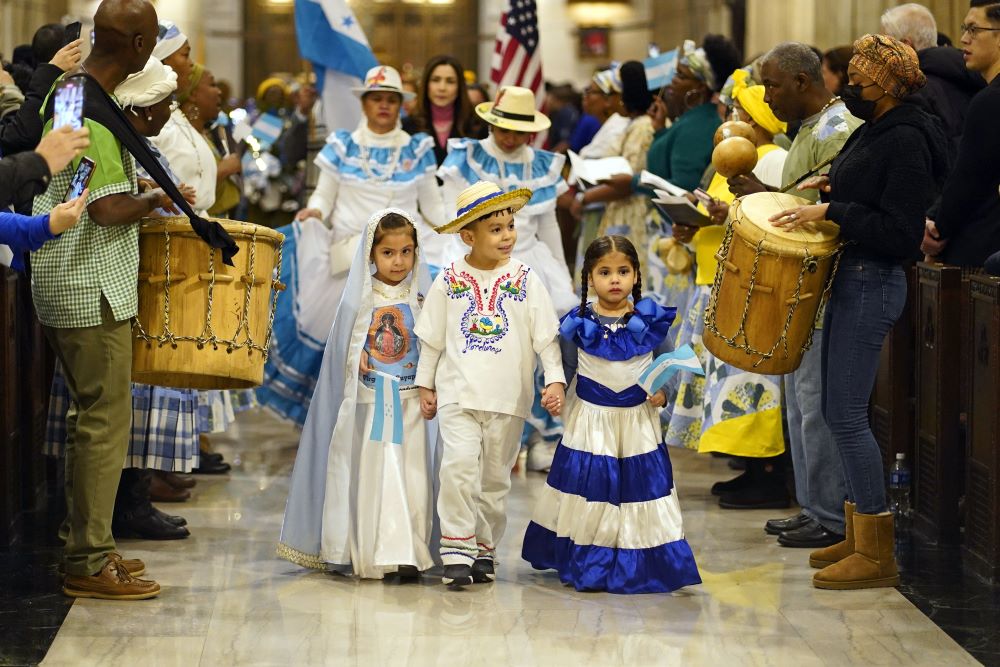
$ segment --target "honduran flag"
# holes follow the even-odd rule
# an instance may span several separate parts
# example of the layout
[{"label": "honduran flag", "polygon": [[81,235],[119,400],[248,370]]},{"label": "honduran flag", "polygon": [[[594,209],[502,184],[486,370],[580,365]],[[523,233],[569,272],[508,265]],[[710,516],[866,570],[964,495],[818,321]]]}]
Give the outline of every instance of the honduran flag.
[{"label": "honduran flag", "polygon": [[351,93],[351,88],[360,86],[367,71],[378,64],[365,35],[345,0],[295,0],[295,19],[300,55],[311,62],[316,73],[317,87],[321,95],[324,120],[329,129],[355,129],[362,116],[360,101]]},{"label": "honduran flag", "polygon": [[673,49],[657,56],[645,59],[643,63],[647,80],[647,86],[649,90],[654,91],[670,84],[676,72],[677,62],[677,49]]},{"label": "honduran flag", "polygon": [[277,141],[283,129],[283,120],[275,114],[267,112],[262,114],[253,124],[251,134],[256,138],[260,145],[261,151],[267,151]]},{"label": "honduran flag", "polygon": [[400,394],[400,383],[398,378],[374,370],[375,382],[374,416],[369,440],[380,442],[402,445],[403,441],[403,413]]},{"label": "honduran flag", "polygon": [[678,349],[660,356],[653,360],[650,366],[640,375],[638,384],[650,395],[660,390],[676,372],[683,370],[689,371],[697,375],[704,376],[704,371],[695,353],[689,344],[687,344]]}]

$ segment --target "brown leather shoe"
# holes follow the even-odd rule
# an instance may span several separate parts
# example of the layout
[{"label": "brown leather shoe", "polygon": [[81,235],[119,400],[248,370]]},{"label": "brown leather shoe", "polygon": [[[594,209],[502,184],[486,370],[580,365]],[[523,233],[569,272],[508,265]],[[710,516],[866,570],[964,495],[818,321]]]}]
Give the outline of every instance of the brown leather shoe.
[{"label": "brown leather shoe", "polygon": [[894,587],[899,585],[899,578],[894,553],[894,527],[893,514],[886,512],[875,516],[856,512],[853,517],[853,524],[855,539],[855,552],[842,560],[816,573],[813,578],[813,583],[816,588],[836,590],[849,590],[884,587]]},{"label": "brown leather shoe", "polygon": [[198,483],[195,479],[188,475],[182,475],[172,472],[158,471],[154,471],[152,476],[161,478],[166,483],[176,489],[189,489],[194,487]]},{"label": "brown leather shoe", "polygon": [[810,552],[809,563],[812,568],[823,569],[846,558],[855,552],[855,540],[853,522],[855,510],[855,504],[845,500],[845,539],[833,545]]},{"label": "brown leather shoe", "polygon": [[180,488],[176,488],[165,481],[160,477],[154,474],[150,480],[149,496],[151,501],[156,502],[183,502],[187,500],[191,497],[191,493],[186,489]]},{"label": "brown leather shoe", "polygon": [[145,573],[146,569],[144,562],[140,559],[124,559],[118,552],[111,552],[107,555],[109,559],[116,558],[132,577],[138,577]]},{"label": "brown leather shoe", "polygon": [[153,581],[134,578],[122,565],[122,560],[110,556],[98,574],[91,576],[66,575],[62,589],[64,594],[71,597],[126,601],[152,598],[160,593],[160,585]]}]

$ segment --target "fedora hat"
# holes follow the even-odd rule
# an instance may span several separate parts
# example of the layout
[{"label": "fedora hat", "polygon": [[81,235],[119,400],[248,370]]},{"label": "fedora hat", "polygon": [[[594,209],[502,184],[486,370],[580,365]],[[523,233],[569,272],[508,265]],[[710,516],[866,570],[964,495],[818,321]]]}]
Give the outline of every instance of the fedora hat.
[{"label": "fedora hat", "polygon": [[415,93],[402,89],[402,83],[400,75],[395,68],[385,65],[380,65],[370,69],[366,74],[363,86],[352,88],[352,92],[359,97],[369,92],[384,91],[393,92],[401,95],[404,100],[408,101],[415,98]]},{"label": "fedora hat", "polygon": [[551,123],[548,117],[540,112],[536,111],[534,93],[529,89],[516,86],[507,86],[500,89],[495,100],[484,102],[476,106],[475,110],[477,115],[488,123],[502,129],[533,133],[542,131],[550,127]]},{"label": "fedora hat", "polygon": [[517,189],[509,192],[504,192],[495,183],[480,181],[463,190],[458,196],[456,202],[457,218],[435,229],[439,233],[453,233],[458,232],[466,226],[484,216],[504,209],[511,208],[516,212],[528,202],[532,195],[532,191],[524,188]]}]

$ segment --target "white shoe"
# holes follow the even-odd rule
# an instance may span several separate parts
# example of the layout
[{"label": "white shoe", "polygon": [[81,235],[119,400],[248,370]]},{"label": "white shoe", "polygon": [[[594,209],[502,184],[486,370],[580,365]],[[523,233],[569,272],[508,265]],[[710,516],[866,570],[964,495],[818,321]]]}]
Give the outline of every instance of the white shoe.
[{"label": "white shoe", "polygon": [[556,449],[556,444],[540,441],[529,445],[526,466],[529,471],[548,473],[551,468]]}]

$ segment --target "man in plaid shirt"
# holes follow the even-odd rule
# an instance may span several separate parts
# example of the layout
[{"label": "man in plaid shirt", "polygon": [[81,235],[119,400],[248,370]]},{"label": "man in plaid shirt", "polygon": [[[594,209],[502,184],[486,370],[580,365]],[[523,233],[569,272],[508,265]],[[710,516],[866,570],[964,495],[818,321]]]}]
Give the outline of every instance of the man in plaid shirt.
[{"label": "man in plaid shirt", "polygon": [[[66,537],[64,593],[70,596],[120,600],[145,599],[159,594],[158,583],[136,578],[146,568],[140,560],[123,560],[116,552],[111,526],[114,504],[131,425],[131,319],[137,314],[138,221],[156,209],[172,205],[159,188],[139,195],[133,158],[111,131],[95,119],[104,101],[97,84],[110,94],[128,75],[142,70],[156,42],[158,27],[155,9],[147,0],[103,0],[94,17],[95,41],[91,54],[79,69],[94,78],[87,81],[84,125],[90,130],[90,146],[84,154],[95,162],[87,203],[79,223],[58,239],[48,243],[32,256],[32,292],[38,316],[65,372],[75,409],[68,417],[66,456],[66,494],[68,514],[61,533]],[[53,177],[46,192],[34,199],[34,215],[48,212],[64,199],[81,157]],[[51,114],[47,115],[45,131],[51,130]]]}]

